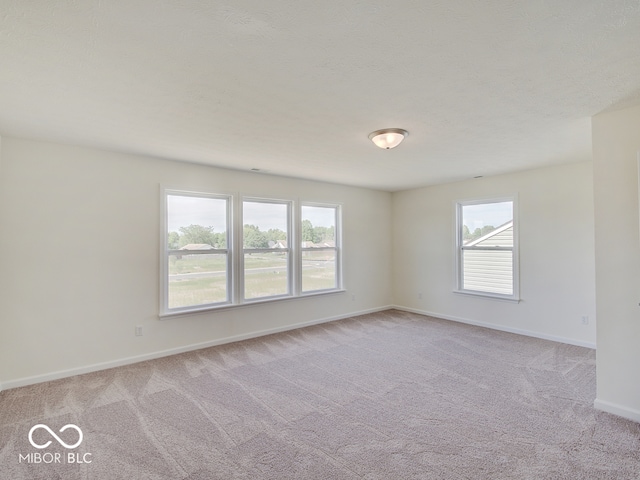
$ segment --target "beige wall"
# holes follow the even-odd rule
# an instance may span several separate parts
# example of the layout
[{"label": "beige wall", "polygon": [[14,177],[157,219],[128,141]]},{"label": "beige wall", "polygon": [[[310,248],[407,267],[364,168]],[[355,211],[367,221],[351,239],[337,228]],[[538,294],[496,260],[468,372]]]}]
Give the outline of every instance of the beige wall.
[{"label": "beige wall", "polygon": [[[539,169],[518,173],[477,179],[395,193],[393,199],[393,291],[395,304],[417,311],[442,317],[581,345],[594,346],[596,341],[595,288],[592,165],[588,162]],[[520,304],[453,293],[455,282],[454,250],[454,205],[457,200],[508,196],[517,195],[519,221],[520,271]],[[590,325],[582,325],[582,316],[589,316]]]},{"label": "beige wall", "polygon": [[[390,268],[391,193],[227,170],[69,146],[3,137],[1,146],[0,197],[0,386],[5,388],[186,349],[202,345],[383,308],[391,305]],[[343,204],[344,276],[347,292],[158,320],[160,184],[187,189],[202,189]],[[134,337],[134,325],[143,325],[144,336]]]},{"label": "beige wall", "polygon": [[638,153],[640,149],[640,106],[598,115],[593,118],[594,189],[595,199],[595,241],[598,328],[597,379],[597,395],[596,406],[610,412],[640,421],[640,252],[638,193]]},{"label": "beige wall", "polygon": [[[393,193],[248,173],[50,143],[3,137],[0,152],[0,389],[147,358],[205,345],[384,308],[391,305],[461,321],[584,345],[594,345],[596,325],[593,220],[593,174],[591,163],[574,164]],[[185,188],[215,190],[343,204],[346,293],[293,300],[158,320],[158,305],[160,184]],[[517,194],[519,201],[521,303],[517,304],[454,294],[453,239],[454,200]],[[628,350],[616,352],[613,343],[598,365],[605,361],[604,372],[633,357],[631,328],[616,336],[599,323],[597,332],[608,342],[618,341],[618,336],[627,337]],[[599,398],[624,405],[628,398],[617,390],[634,389],[617,376],[601,379],[599,370]],[[620,173],[629,184],[624,199],[635,194],[633,232],[638,233],[637,190],[635,158]],[[604,183],[607,168],[595,187],[618,189]],[[144,325],[143,337],[134,336],[134,325]],[[619,292],[616,281],[609,284],[602,291]],[[588,327],[579,322],[584,314],[591,318]],[[605,325],[613,325],[605,310]],[[601,214],[601,221],[609,221],[609,214]],[[616,247],[609,254],[619,255]]]}]

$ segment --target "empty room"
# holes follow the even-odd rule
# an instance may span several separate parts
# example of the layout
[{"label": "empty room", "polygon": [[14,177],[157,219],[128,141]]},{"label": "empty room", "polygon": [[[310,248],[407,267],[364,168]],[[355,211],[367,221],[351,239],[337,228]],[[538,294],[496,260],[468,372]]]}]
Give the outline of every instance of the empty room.
[{"label": "empty room", "polygon": [[347,479],[640,479],[640,3],[636,0],[389,2],[194,1],[0,0],[0,479]]}]

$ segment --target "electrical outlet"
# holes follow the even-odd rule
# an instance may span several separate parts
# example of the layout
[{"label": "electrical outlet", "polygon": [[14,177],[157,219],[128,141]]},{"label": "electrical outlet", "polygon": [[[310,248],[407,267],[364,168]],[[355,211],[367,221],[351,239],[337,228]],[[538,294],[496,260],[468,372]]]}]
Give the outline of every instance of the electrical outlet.
[{"label": "electrical outlet", "polygon": [[588,325],[589,323],[589,317],[585,315],[581,317],[581,321],[582,325]]},{"label": "electrical outlet", "polygon": [[354,301],[356,300],[356,297],[354,293],[351,297],[351,300]]},{"label": "electrical outlet", "polygon": [[135,335],[138,336],[142,336],[143,334],[143,329],[142,325],[136,325],[135,328]]},{"label": "electrical outlet", "polygon": [[422,299],[423,297],[423,295],[421,291],[419,294],[418,292],[418,299]]}]

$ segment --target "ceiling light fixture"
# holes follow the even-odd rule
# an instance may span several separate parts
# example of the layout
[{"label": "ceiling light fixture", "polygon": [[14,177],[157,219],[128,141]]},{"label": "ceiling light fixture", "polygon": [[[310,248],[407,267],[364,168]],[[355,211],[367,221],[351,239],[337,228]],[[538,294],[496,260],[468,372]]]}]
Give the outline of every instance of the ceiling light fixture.
[{"label": "ceiling light fixture", "polygon": [[378,147],[384,149],[390,149],[399,145],[409,133],[405,130],[396,128],[388,128],[375,131],[369,134],[368,138]]}]

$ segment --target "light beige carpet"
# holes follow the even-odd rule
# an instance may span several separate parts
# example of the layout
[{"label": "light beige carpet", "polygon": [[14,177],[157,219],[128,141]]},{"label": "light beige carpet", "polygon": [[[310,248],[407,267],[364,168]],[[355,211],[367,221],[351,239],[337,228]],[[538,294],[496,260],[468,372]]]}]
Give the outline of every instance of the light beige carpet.
[{"label": "light beige carpet", "polygon": [[[347,479],[640,479],[640,425],[593,410],[595,383],[595,354],[592,350],[490,330],[392,310],[76,377],[2,392],[0,396],[0,478],[5,479]],[[32,443],[46,448],[36,448],[27,438],[31,427],[43,423],[68,446],[80,439],[75,429],[59,430],[67,424],[74,424],[83,432],[83,441],[76,449],[67,449],[42,426],[32,432]],[[51,463],[33,463],[35,451]]]}]

